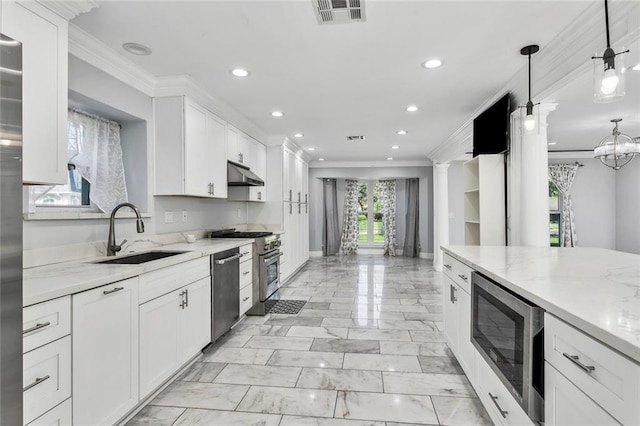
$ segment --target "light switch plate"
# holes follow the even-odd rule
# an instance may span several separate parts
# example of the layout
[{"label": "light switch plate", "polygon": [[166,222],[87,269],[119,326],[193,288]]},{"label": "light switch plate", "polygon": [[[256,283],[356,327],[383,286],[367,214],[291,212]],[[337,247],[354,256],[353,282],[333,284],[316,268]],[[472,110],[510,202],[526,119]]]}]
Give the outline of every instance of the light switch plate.
[{"label": "light switch plate", "polygon": [[173,223],[173,212],[169,211],[167,212],[165,212],[165,223]]}]

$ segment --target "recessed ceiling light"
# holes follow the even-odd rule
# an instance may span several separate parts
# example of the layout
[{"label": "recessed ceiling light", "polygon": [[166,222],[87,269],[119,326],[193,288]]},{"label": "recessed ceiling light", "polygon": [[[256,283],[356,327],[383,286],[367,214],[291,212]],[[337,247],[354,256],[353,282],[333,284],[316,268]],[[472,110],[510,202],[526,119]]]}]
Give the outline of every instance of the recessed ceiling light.
[{"label": "recessed ceiling light", "polygon": [[434,59],[436,58],[428,60],[422,64],[423,67],[429,69],[434,69],[439,67],[442,66],[443,62],[439,59]]},{"label": "recessed ceiling light", "polygon": [[123,49],[132,54],[142,56],[146,56],[151,54],[152,50],[148,47],[144,45],[138,43],[128,42],[129,43],[124,43],[122,46]]},{"label": "recessed ceiling light", "polygon": [[322,158],[317,159],[320,161],[324,161],[326,159]]},{"label": "recessed ceiling light", "polygon": [[280,117],[284,116],[284,113],[280,111],[274,111],[270,114],[274,117]]},{"label": "recessed ceiling light", "polygon": [[548,142],[548,145],[551,146],[555,145],[558,143],[556,142]]},{"label": "recessed ceiling light", "polygon": [[634,66],[632,68],[633,71],[640,71],[640,63],[639,63]]},{"label": "recessed ceiling light", "polygon": [[387,157],[387,160],[393,160],[393,158],[391,157]]},{"label": "recessed ceiling light", "polygon": [[400,148],[398,147],[400,146],[395,145],[391,147],[391,148],[395,150]]},{"label": "recessed ceiling light", "polygon": [[408,132],[405,130],[398,130],[396,133],[399,135],[406,135]]},{"label": "recessed ceiling light", "polygon": [[315,151],[315,148],[313,147],[308,148],[309,151]]},{"label": "recessed ceiling light", "polygon": [[295,133],[293,136],[297,138],[299,138],[303,137],[303,134],[301,133]]},{"label": "recessed ceiling light", "polygon": [[418,107],[414,105],[409,105],[411,106],[407,106],[406,109],[407,112],[415,112],[419,110],[419,108]]},{"label": "recessed ceiling light", "polygon": [[241,68],[236,68],[231,71],[232,74],[237,77],[245,77],[249,76],[250,73],[246,70]]}]

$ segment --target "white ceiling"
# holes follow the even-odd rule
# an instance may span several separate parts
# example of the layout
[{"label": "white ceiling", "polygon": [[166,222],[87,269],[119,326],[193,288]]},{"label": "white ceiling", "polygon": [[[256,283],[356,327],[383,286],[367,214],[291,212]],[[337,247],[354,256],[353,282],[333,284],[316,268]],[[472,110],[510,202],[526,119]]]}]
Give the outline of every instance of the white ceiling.
[{"label": "white ceiling", "polygon": [[[521,47],[534,43],[544,46],[583,12],[595,0],[547,1],[366,1],[366,23],[318,25],[311,1],[235,1],[98,1],[100,7],[74,19],[73,23],[156,76],[188,74],[218,98],[226,102],[270,135],[288,135],[301,132],[305,137],[294,140],[304,149],[315,147],[312,158],[322,157],[329,161],[379,161],[391,156],[396,161],[426,160],[429,152],[442,143],[466,121],[482,103],[502,89],[510,78],[526,65],[526,58],[519,53]],[[565,144],[576,131],[563,128],[578,113],[587,121],[591,84],[589,74],[586,89],[580,89],[578,79],[555,97],[561,105],[550,120],[550,136]],[[120,49],[124,42],[136,42],[149,46],[154,54],[146,57],[134,56]],[[423,69],[420,64],[432,56],[444,59],[444,66],[435,70]],[[252,72],[250,77],[241,79],[231,76],[230,69],[242,66]],[[364,142],[346,142],[346,135],[366,135]],[[628,84],[628,92],[640,93],[637,80]],[[593,147],[604,135],[590,136],[587,147]],[[403,109],[411,103],[421,108],[417,113],[408,113]],[[277,109],[285,112],[284,118],[272,118],[270,112]],[[408,135],[398,136],[395,132],[400,129],[408,130]]]}]

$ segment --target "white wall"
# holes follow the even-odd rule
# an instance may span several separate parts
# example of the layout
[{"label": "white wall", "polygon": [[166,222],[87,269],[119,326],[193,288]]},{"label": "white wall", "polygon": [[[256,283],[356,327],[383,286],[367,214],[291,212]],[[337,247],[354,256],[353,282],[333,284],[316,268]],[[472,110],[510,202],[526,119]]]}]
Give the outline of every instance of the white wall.
[{"label": "white wall", "polygon": [[314,168],[310,169],[309,174],[310,216],[310,251],[322,251],[322,211],[323,205],[322,178],[335,178],[337,182],[337,192],[339,220],[342,221],[344,199],[345,179],[397,179],[396,188],[396,212],[397,240],[398,248],[402,248],[404,241],[405,213],[406,205],[405,178],[420,177],[420,240],[423,253],[433,253],[433,197],[432,166],[423,167],[396,167],[374,168],[364,167],[360,168],[348,167]]},{"label": "white wall", "polygon": [[584,166],[578,169],[571,191],[576,228],[577,240],[577,245],[581,247],[596,247],[616,250],[616,172],[602,164],[598,159],[574,159],[568,158],[563,160],[549,159],[550,164],[578,162]]},{"label": "white wall", "polygon": [[449,244],[454,245],[464,245],[464,194],[463,165],[464,161],[452,161],[448,169],[449,211]]},{"label": "white wall", "polygon": [[[69,89],[82,97],[94,100],[96,105],[103,104],[110,110],[117,110],[137,123],[133,128],[123,132],[140,145],[125,147],[125,154],[146,156],[147,167],[143,167],[144,173],[128,179],[128,187],[131,196],[141,199],[140,207],[152,214],[151,218],[144,219],[146,234],[155,234],[213,228],[236,224],[247,224],[247,202],[232,202],[224,200],[211,200],[188,197],[153,197],[153,120],[152,99],[118,80],[73,56],[69,56]],[[98,240],[106,240],[108,232],[108,219],[93,219],[91,220],[24,220],[23,225],[23,242],[25,250],[80,243],[89,243]],[[118,241],[124,238],[137,238],[134,219],[119,219],[116,233]],[[165,211],[173,211],[174,219],[172,224],[164,224],[164,215]],[[188,220],[184,224],[181,219],[183,209],[187,212]],[[140,129],[140,125],[146,121],[146,129]],[[131,158],[125,158],[125,163],[130,163]],[[147,204],[144,203],[145,192]]]},{"label": "white wall", "polygon": [[638,254],[640,254],[640,159],[636,158],[631,162],[615,173],[616,181],[615,189],[616,199],[615,205],[616,209],[615,224],[616,222],[616,249],[622,251]]}]

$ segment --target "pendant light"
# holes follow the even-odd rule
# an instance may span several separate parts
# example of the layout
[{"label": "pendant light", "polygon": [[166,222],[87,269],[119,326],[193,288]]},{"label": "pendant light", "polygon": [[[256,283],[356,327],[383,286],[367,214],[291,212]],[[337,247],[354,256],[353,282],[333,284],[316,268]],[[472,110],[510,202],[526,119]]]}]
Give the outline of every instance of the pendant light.
[{"label": "pendant light", "polygon": [[536,120],[533,114],[533,109],[534,105],[531,99],[531,56],[539,51],[539,45],[529,45],[522,48],[520,54],[528,56],[528,100],[525,107],[526,109],[526,115],[523,123],[526,131],[531,133],[535,128],[536,124]]},{"label": "pendant light", "polygon": [[604,0],[606,35],[607,46],[602,55],[603,56],[593,56],[594,64],[594,101],[597,103],[611,102],[621,98],[625,95],[624,66],[623,59],[628,50],[617,53],[611,48],[610,39],[608,5],[608,1]]},{"label": "pendant light", "polygon": [[618,129],[618,123],[623,120],[619,118],[610,120],[616,124],[611,135],[606,136],[594,150],[594,157],[599,159],[603,164],[616,170],[618,170],[625,165],[632,161],[635,156],[640,154],[640,138],[632,138],[625,134],[621,133]]}]

